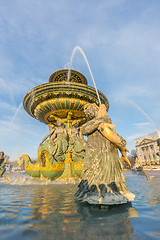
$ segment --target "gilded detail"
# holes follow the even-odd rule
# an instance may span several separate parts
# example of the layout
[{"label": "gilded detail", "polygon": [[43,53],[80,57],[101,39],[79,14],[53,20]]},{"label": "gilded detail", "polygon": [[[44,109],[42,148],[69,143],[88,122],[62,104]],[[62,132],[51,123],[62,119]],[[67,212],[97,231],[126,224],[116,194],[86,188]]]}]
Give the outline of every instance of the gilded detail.
[{"label": "gilded detail", "polygon": [[[77,71],[71,69],[70,76],[70,81],[68,81],[68,69],[63,69],[55,72],[49,77],[49,82],[41,85],[34,88],[25,95],[23,102],[24,109],[30,115],[48,126],[49,130],[48,134],[43,138],[39,145],[37,155],[37,162],[32,162],[29,156],[24,154],[19,157],[18,161],[19,165],[25,165],[25,170],[31,177],[61,181],[68,181],[78,179],[82,179],[77,192],[75,195],[78,199],[86,201],[90,203],[99,204],[116,204],[125,203],[134,199],[134,195],[127,189],[122,171],[122,166],[121,161],[126,161],[130,164],[127,158],[126,151],[127,153],[126,142],[115,130],[115,125],[112,124],[107,112],[109,108],[109,102],[103,93],[99,92],[101,103],[100,107],[95,89],[87,85],[87,80],[84,75]],[[118,154],[118,148],[122,155],[120,160]],[[88,136],[87,141],[83,136]]]},{"label": "gilded detail", "polygon": [[[83,165],[83,160],[85,156],[86,146],[86,142],[81,132],[81,127],[87,120],[84,110],[84,106],[89,103],[93,103],[98,104],[98,101],[95,89],[87,85],[87,80],[83,74],[75,70],[71,70],[70,81],[67,80],[68,72],[67,68],[55,72],[49,77],[49,82],[36,87],[29,91],[24,98],[23,103],[24,107],[28,114],[40,121],[48,125],[49,129],[49,133],[45,136],[39,145],[37,162],[33,163],[28,155],[21,155],[18,161],[21,164],[25,164],[25,169],[28,174],[33,177],[39,177],[48,178],[52,180],[59,179],[76,178],[80,178]],[[102,101],[106,106],[108,110],[109,104],[107,98],[100,92],[99,92]]]}]

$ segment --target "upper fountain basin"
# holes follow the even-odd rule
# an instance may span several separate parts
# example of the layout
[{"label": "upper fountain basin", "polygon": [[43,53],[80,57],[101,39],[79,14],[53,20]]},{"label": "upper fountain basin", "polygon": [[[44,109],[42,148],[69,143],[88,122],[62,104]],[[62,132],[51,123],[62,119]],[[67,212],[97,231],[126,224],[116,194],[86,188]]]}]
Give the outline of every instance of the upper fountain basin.
[{"label": "upper fountain basin", "polygon": [[[61,69],[59,70],[58,70],[51,74],[51,76],[49,78],[48,82],[50,83],[67,82],[67,81],[71,83],[78,83],[87,85],[87,80],[85,76],[83,74],[76,70],[72,69]],[[68,72],[70,76],[68,80]]]},{"label": "upper fountain basin", "polygon": [[[38,86],[29,91],[25,96],[23,100],[23,104],[24,108],[27,112],[29,114],[33,117],[46,124],[52,123],[55,116],[60,118],[64,118],[66,119],[68,115],[72,116],[72,120],[79,118],[84,118],[85,116],[83,108],[86,103],[95,103],[99,106],[99,103],[96,92],[94,88],[87,85],[87,80],[84,75],[79,72],[75,70],[71,70],[71,75],[69,83],[67,80],[68,69],[63,69],[55,72],[49,77],[49,82]],[[104,94],[98,91],[102,103],[106,105],[107,111],[109,108],[109,103],[107,99]]]}]

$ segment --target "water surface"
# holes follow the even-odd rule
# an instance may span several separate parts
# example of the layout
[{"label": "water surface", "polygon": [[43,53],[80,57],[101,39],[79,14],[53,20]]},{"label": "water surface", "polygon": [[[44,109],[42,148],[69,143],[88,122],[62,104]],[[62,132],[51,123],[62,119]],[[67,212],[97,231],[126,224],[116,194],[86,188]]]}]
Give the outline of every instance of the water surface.
[{"label": "water surface", "polygon": [[160,172],[147,173],[148,179],[145,175],[129,174],[125,174],[127,187],[136,195],[135,201],[131,204],[125,204],[120,206],[110,207],[106,209],[94,207],[86,203],[82,203],[73,198],[77,188],[77,184],[42,184],[38,181],[35,185],[33,181],[22,184],[18,183],[14,184],[6,182],[3,178],[0,181],[0,240],[7,240],[13,239],[18,240],[28,240],[32,239],[36,240],[46,240],[53,239],[57,240],[66,239],[77,239],[75,240],[84,239],[113,240],[142,239],[140,240],[160,239]]}]

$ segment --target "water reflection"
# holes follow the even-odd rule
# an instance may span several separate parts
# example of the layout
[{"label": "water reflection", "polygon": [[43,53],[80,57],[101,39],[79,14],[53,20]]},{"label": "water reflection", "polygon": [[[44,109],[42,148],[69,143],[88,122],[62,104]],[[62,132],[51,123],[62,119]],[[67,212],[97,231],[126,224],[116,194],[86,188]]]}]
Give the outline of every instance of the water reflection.
[{"label": "water reflection", "polygon": [[83,218],[83,224],[81,228],[81,232],[83,232],[82,240],[83,238],[84,240],[87,234],[87,239],[92,239],[93,236],[97,236],[96,240],[97,239],[109,239],[107,240],[116,239],[133,239],[134,233],[133,227],[130,223],[130,218],[137,217],[138,217],[138,213],[136,209],[132,208],[131,204],[126,204],[119,206],[109,207],[106,209],[99,209],[95,207],[82,203],[83,204],[79,204],[78,210],[82,216]]},{"label": "water reflection", "polygon": [[148,187],[147,191],[148,193],[147,198],[149,203],[152,204],[160,204],[160,178],[157,178],[153,177],[155,178],[150,178],[150,181],[148,183]]},{"label": "water reflection", "polygon": [[126,176],[126,182],[131,191],[136,194],[136,198],[132,205],[128,204],[100,209],[85,203],[75,200],[74,195],[76,189],[75,185],[31,185],[18,185],[0,184],[0,200],[1,204],[0,213],[0,226],[1,240],[9,240],[13,238],[18,239],[24,239],[28,240],[33,239],[43,240],[56,239],[98,239],[117,240],[122,239],[126,240],[135,239],[158,239],[160,232],[157,224],[160,223],[159,215],[160,207],[160,188],[160,178],[156,177],[147,179],[145,176],[132,175]]},{"label": "water reflection", "polygon": [[86,203],[82,203],[74,199],[73,195],[75,191],[76,187],[71,185],[69,186],[63,185],[61,187],[61,191],[59,191],[59,186],[50,186],[38,188],[35,190],[31,208],[32,206],[32,212],[33,218],[31,219],[39,222],[36,227],[42,235],[42,239],[52,239],[53,235],[57,237],[53,239],[94,239],[104,239],[113,239],[133,239],[133,228],[130,223],[130,218],[138,217],[138,211],[129,204],[101,209],[91,206]]}]

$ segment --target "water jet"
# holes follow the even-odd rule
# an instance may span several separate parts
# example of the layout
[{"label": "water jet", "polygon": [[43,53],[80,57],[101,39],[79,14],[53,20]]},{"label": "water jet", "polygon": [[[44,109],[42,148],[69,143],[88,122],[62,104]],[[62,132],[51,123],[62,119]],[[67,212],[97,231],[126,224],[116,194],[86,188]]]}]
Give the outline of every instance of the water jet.
[{"label": "water jet", "polygon": [[101,104],[101,100],[97,89],[93,75],[88,61],[86,56],[83,50],[80,46],[75,46],[72,53],[69,64],[69,69],[68,71],[67,82],[71,81],[70,80],[70,73],[72,65],[72,62],[76,52],[79,51],[82,55],[84,58],[90,73],[93,83],[95,88],[99,103],[100,106]]}]

